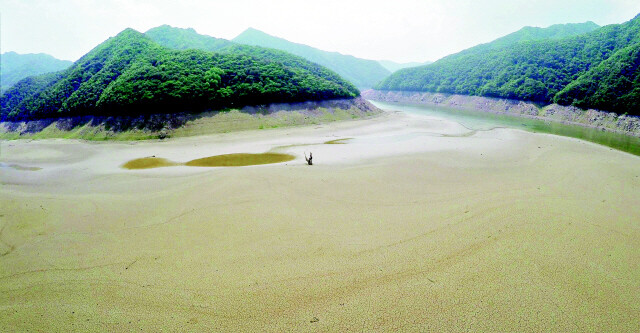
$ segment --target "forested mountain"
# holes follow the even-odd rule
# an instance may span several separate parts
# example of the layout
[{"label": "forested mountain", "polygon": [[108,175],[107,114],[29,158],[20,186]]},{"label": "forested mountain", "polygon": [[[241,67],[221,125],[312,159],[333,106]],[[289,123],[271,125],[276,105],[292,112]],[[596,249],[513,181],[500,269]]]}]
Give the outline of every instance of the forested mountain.
[{"label": "forested mountain", "polygon": [[392,61],[384,60],[379,60],[378,62],[384,67],[392,73],[405,68],[416,67],[430,64],[433,62],[429,61],[421,62],[416,62],[400,63]]},{"label": "forested mountain", "polygon": [[588,33],[600,28],[596,23],[590,21],[583,23],[557,24],[544,28],[527,26],[515,32],[497,39],[488,43],[478,45],[449,56],[445,58],[452,59],[473,54],[478,55],[488,51],[507,47],[521,42],[547,40],[548,39],[561,39]]},{"label": "forested mountain", "polygon": [[640,114],[640,43],[636,43],[618,51],[610,57],[582,75],[568,85],[554,97],[554,101],[560,104],[568,105],[572,104],[579,107],[626,112],[633,114]]},{"label": "forested mountain", "polygon": [[27,78],[19,82],[2,95],[0,116],[1,120],[32,119],[54,117],[86,115],[125,115],[145,113],[170,113],[283,102],[291,102],[356,97],[360,91],[331,71],[298,57],[279,51],[253,47],[231,45],[223,52],[211,52],[199,50],[174,50],[161,46],[143,34],[131,29],[127,29],[98,46],[80,59],[71,67],[64,71]]},{"label": "forested mountain", "polygon": [[57,59],[50,55],[42,53],[36,54],[20,54],[13,52],[7,52],[0,55],[0,90],[4,91],[19,81],[29,76],[58,71],[65,69],[71,66],[74,62]]},{"label": "forested mountain", "polygon": [[185,29],[173,27],[165,25],[149,29],[145,34],[153,40],[166,47],[179,50],[194,49],[198,49],[208,51],[215,51],[227,46],[234,44],[227,40],[199,34],[192,28]]},{"label": "forested mountain", "polygon": [[360,88],[370,88],[392,73],[376,61],[362,59],[334,52],[323,51],[306,45],[290,42],[284,39],[272,36],[253,28],[249,28],[231,41],[242,44],[266,47],[282,50],[305,58],[306,59],[324,66],[334,71]]},{"label": "forested mountain", "polygon": [[[247,53],[245,52],[253,53],[257,52],[266,56],[271,53],[276,54],[283,53],[282,49],[286,49],[286,46],[280,47],[270,47],[256,46],[251,43],[238,43],[199,34],[193,29],[184,29],[171,27],[167,25],[163,25],[149,30],[145,34],[158,43],[165,47],[182,50],[187,49],[196,49],[220,52],[223,53]],[[343,56],[338,54],[340,59],[346,57],[343,62],[348,62],[344,67],[351,71],[358,71],[357,65],[353,66],[349,63],[354,59],[355,62],[371,62],[368,60],[357,59],[349,56]],[[341,63],[338,61],[324,61],[331,62],[334,66]],[[316,50],[320,53],[326,53],[333,57],[332,53]],[[282,39],[284,45],[293,44]],[[366,69],[360,66],[362,73],[366,72]],[[404,66],[401,64],[396,64],[396,66]],[[388,71],[385,76],[391,74]],[[309,47],[301,45],[305,48]],[[379,82],[378,79],[375,83]]]},{"label": "forested mountain", "polygon": [[[624,24],[606,26],[587,33],[569,37],[519,41],[509,45],[490,47],[482,45],[442,59],[430,65],[398,71],[378,85],[377,89],[439,92],[527,100],[544,103],[576,104],[582,107],[616,107],[612,111],[640,114],[640,101],[638,75],[637,49],[640,42],[640,15]],[[623,97],[623,102],[616,102],[610,99]],[[616,76],[612,71],[619,71]]]}]

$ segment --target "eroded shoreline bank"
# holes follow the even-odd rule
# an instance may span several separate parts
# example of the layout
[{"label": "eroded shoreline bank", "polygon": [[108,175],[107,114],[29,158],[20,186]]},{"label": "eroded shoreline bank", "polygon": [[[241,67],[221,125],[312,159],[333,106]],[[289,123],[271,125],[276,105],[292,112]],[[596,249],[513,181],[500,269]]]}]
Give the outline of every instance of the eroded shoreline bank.
[{"label": "eroded shoreline bank", "polygon": [[213,111],[193,114],[187,113],[141,115],[133,116],[90,116],[57,118],[25,121],[0,122],[0,139],[34,139],[63,138],[93,140],[134,140],[159,139],[200,135],[238,131],[318,124],[355,119],[362,119],[378,115],[383,112],[359,96],[353,99],[341,99],[321,101],[312,101],[297,103],[281,103],[268,105],[252,106],[226,111]]},{"label": "eroded shoreline bank", "polygon": [[532,102],[484,97],[422,92],[392,91],[368,90],[361,93],[363,97],[375,101],[414,104],[433,106],[511,115],[589,127],[636,137],[640,137],[640,118],[635,116],[619,115],[615,113],[596,110],[583,110],[570,106],[563,106],[555,104],[541,107]]}]

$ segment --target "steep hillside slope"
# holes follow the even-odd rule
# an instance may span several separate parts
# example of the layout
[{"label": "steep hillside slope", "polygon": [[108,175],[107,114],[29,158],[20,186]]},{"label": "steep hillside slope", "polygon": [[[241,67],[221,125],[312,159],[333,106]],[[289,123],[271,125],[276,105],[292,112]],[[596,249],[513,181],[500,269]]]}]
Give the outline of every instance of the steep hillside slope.
[{"label": "steep hillside slope", "polygon": [[619,50],[613,55],[573,81],[555,96],[554,101],[559,104],[572,105],[584,108],[594,108],[604,110],[612,110],[634,114],[640,114],[638,108],[640,104],[640,42]]},{"label": "steep hillside slope", "polygon": [[[590,32],[560,39],[554,38],[532,41],[520,41],[507,46],[496,45],[492,46],[482,45],[442,59],[430,65],[398,71],[377,86],[378,90],[394,90],[435,92],[517,99],[545,103],[557,102],[564,104],[574,103],[582,107],[616,107],[612,111],[640,113],[640,100],[634,98],[637,85],[634,72],[633,50],[640,41],[640,15],[632,20],[623,24],[606,26]],[[590,98],[580,95],[579,91],[586,91],[600,84],[597,77],[607,71],[603,68],[597,69],[602,64],[607,68],[621,70],[620,75],[610,75],[605,87],[597,88],[606,99],[600,97]],[[624,102],[616,104],[613,98],[623,97]],[[629,66],[622,66],[618,61],[625,61]]]},{"label": "steep hillside slope", "polygon": [[592,21],[581,23],[557,24],[544,28],[527,26],[515,32],[499,38],[491,42],[478,45],[446,57],[450,59],[475,54],[481,54],[487,51],[503,48],[522,42],[538,41],[550,39],[551,40],[557,40],[580,35],[591,32],[601,27]]},{"label": "steep hillside slope", "polygon": [[355,97],[360,93],[355,87],[327,69],[298,57],[274,50],[267,50],[236,45],[223,52],[210,52],[198,50],[176,51],[159,45],[143,34],[132,29],[128,29],[99,45],[65,71],[38,77],[31,77],[21,81],[2,95],[0,120],[31,119],[85,115],[127,115],[178,112],[196,112],[211,109],[284,102],[295,102]]}]

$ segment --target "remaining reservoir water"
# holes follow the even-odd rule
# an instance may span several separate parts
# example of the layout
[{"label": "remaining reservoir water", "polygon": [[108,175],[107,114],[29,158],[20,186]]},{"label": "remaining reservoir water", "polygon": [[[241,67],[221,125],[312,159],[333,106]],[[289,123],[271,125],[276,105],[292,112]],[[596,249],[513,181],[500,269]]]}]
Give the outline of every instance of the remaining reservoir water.
[{"label": "remaining reservoir water", "polygon": [[411,114],[426,115],[455,121],[472,130],[485,130],[500,127],[505,127],[521,129],[537,133],[546,133],[576,138],[596,143],[640,156],[640,138],[604,131],[597,129],[580,126],[507,115],[496,114],[485,112],[477,112],[441,107],[371,101],[375,105],[384,110],[405,112]]},{"label": "remaining reservoir water", "polygon": [[289,154],[271,153],[250,154],[248,153],[236,153],[232,154],[219,155],[193,160],[185,163],[186,166],[205,167],[232,167],[280,163],[293,160],[295,157]]}]

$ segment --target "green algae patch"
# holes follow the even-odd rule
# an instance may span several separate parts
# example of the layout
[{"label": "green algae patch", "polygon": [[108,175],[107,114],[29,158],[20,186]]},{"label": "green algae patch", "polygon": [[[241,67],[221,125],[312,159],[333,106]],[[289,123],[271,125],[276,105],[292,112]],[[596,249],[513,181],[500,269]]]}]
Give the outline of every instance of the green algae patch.
[{"label": "green algae patch", "polygon": [[324,144],[347,144],[349,140],[352,140],[352,138],[345,138],[341,139],[337,139],[324,142]]},{"label": "green algae patch", "polygon": [[261,153],[257,154],[245,153],[233,153],[213,156],[192,160],[186,163],[178,163],[163,158],[151,157],[140,158],[129,161],[121,166],[128,170],[147,169],[163,167],[178,166],[205,167],[234,167],[280,163],[294,160],[295,156],[287,154],[277,153]]},{"label": "green algae patch", "polygon": [[180,165],[180,164],[173,162],[163,158],[151,157],[146,157],[144,158],[140,158],[129,161],[122,166],[123,168],[132,170],[141,169],[146,169],[162,167],[166,167]]},{"label": "green algae patch", "polygon": [[280,163],[290,161],[295,159],[293,155],[278,153],[262,153],[258,154],[242,153],[236,153],[232,154],[228,154],[212,156],[193,160],[185,163],[186,166],[205,167],[232,167]]}]

